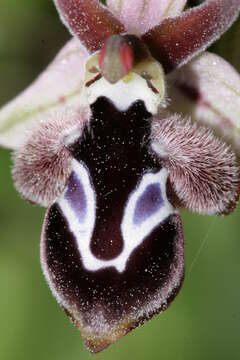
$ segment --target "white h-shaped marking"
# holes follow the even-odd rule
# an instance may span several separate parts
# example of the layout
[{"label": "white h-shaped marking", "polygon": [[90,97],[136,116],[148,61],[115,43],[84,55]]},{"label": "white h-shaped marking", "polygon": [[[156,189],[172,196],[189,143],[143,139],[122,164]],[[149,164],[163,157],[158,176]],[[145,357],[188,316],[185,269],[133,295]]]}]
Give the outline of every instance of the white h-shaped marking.
[{"label": "white h-shaped marking", "polygon": [[[86,214],[83,221],[79,221],[77,215],[72,208],[69,202],[64,196],[67,190],[67,188],[58,202],[68,224],[70,230],[75,237],[84,267],[90,271],[96,271],[108,267],[115,267],[119,272],[123,272],[126,268],[126,264],[131,254],[137,246],[139,246],[144,240],[153,230],[158,225],[164,221],[168,216],[174,213],[174,209],[167,199],[166,190],[166,185],[168,174],[167,170],[163,168],[157,173],[145,173],[134,191],[129,195],[125,209],[121,226],[121,230],[123,241],[123,250],[116,258],[109,260],[101,260],[95,257],[91,251],[90,246],[95,225],[96,213],[96,195],[91,183],[88,171],[84,165],[73,159],[72,164],[72,169],[76,175],[84,190],[86,199]],[[137,202],[146,189],[150,184],[159,184],[163,203],[161,207],[145,220],[138,225],[133,220]]]}]

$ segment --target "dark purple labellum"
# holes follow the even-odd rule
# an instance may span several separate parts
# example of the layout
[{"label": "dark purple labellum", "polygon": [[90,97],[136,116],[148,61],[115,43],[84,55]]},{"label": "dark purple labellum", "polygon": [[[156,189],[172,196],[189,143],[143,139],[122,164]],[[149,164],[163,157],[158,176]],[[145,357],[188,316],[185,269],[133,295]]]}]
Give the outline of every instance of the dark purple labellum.
[{"label": "dark purple labellum", "polygon": [[[155,314],[166,308],[176,295],[182,283],[184,268],[183,258],[184,254],[183,236],[180,218],[175,212],[167,198],[166,191],[167,173],[149,151],[150,115],[142,102],[136,102],[125,112],[120,112],[105,98],[99,98],[92,107],[93,115],[89,126],[73,151],[73,172],[63,196],[48,212],[42,239],[42,260],[45,273],[53,292],[70,317],[80,329],[87,347],[94,352],[100,351],[126,333]],[[79,196],[79,206],[75,198]]]}]

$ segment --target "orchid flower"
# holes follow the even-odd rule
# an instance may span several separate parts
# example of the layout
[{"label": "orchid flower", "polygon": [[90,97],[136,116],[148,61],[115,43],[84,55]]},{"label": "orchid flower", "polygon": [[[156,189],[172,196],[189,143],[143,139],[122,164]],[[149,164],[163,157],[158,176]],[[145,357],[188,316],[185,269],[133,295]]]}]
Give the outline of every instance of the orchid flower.
[{"label": "orchid flower", "polygon": [[108,0],[105,6],[94,0],[54,0],[61,18],[73,36],[42,75],[25,91],[0,111],[0,144],[14,150],[13,178],[16,188],[23,197],[31,202],[48,208],[43,226],[41,240],[41,261],[44,274],[54,296],[72,321],[81,331],[84,342],[90,351],[99,352],[139,325],[167,308],[179,291],[184,278],[184,240],[179,208],[185,208],[201,214],[229,214],[234,210],[240,194],[240,76],[225,60],[205,50],[227,30],[236,19],[240,10],[240,0],[207,0],[197,7],[185,10],[186,0]]}]

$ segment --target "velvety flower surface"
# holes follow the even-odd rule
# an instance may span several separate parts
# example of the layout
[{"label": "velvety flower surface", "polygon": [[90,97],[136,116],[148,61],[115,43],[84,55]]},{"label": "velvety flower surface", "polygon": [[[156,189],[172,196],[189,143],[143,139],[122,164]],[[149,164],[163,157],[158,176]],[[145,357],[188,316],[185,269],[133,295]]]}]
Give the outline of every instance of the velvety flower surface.
[{"label": "velvety flower surface", "polygon": [[240,0],[206,0],[202,5],[184,11],[186,0],[154,0],[108,0],[106,7],[95,0],[54,0],[61,18],[74,37],[60,52],[41,76],[25,91],[0,111],[0,145],[14,149],[13,180],[18,191],[25,199],[48,208],[43,226],[41,240],[41,262],[45,276],[53,294],[72,321],[81,331],[84,342],[90,351],[99,352],[140,324],[166,309],[177,294],[182,284],[184,275],[184,242],[182,226],[178,208],[183,207],[202,214],[227,214],[234,210],[240,194],[239,134],[240,128],[240,76],[225,60],[204,50],[228,29],[240,12]]}]

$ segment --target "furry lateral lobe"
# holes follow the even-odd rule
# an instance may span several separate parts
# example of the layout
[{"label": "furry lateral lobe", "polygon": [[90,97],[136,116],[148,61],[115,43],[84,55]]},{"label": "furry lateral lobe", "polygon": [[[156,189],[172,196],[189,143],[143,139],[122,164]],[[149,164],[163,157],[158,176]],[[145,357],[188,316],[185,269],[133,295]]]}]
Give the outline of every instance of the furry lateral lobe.
[{"label": "furry lateral lobe", "polygon": [[153,118],[152,135],[152,148],[164,162],[170,173],[169,177],[172,186],[180,203],[180,205],[200,214],[223,214],[230,213],[235,208],[239,195],[240,174],[239,167],[236,156],[231,147],[215,136],[211,130],[196,123],[192,123],[189,119],[183,119],[174,114],[171,118]]},{"label": "furry lateral lobe", "polygon": [[14,163],[13,172],[13,177],[16,189],[24,198],[32,202],[46,207],[52,204],[63,191],[71,172],[71,162],[72,158],[70,150],[71,145],[78,140],[82,133],[83,127],[89,117],[89,110],[79,110],[79,112],[66,111],[64,114],[52,113],[50,118],[37,124],[27,136],[23,145],[15,153],[13,159]]}]

